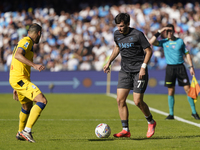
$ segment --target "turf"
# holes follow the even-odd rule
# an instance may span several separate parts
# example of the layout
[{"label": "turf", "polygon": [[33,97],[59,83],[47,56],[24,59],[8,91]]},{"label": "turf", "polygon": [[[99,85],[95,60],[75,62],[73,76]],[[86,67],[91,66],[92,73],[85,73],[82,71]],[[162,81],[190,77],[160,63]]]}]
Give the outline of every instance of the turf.
[{"label": "turf", "polygon": [[[129,122],[131,134],[131,138],[114,138],[112,134],[119,132],[122,128],[118,113],[116,100],[113,98],[103,94],[45,94],[48,100],[47,106],[42,113],[39,119],[33,127],[33,136],[37,143],[30,143],[26,141],[17,141],[15,138],[18,128],[18,117],[20,109],[20,103],[13,100],[11,94],[0,94],[0,105],[0,150],[13,150],[18,149],[23,150],[27,149],[48,150],[105,150],[114,150],[146,150],[144,149],[153,150],[161,150],[165,149],[168,150],[175,149],[186,150],[199,149],[200,141],[200,128],[192,125],[175,120],[165,120],[165,116],[152,112],[154,118],[157,122],[157,128],[154,136],[150,139],[146,138],[147,124],[146,120],[140,110],[135,105],[128,104],[129,112]],[[185,95],[175,95],[175,115],[177,116],[193,122],[200,123],[200,121],[196,120],[191,117],[191,112],[189,104]],[[167,95],[145,95],[145,102],[151,107],[168,113]],[[111,128],[111,136],[109,138],[101,139],[97,138],[94,132],[95,128],[100,123],[107,123]],[[199,100],[196,104],[197,112],[200,108]],[[132,100],[132,95],[129,95],[128,99]]]}]

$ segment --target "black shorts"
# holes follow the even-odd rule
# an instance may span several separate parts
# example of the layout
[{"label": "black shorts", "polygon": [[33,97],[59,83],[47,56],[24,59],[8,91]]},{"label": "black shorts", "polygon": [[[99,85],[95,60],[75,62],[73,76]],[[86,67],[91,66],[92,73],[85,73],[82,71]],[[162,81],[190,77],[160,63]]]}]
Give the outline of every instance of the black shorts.
[{"label": "black shorts", "polygon": [[177,78],[178,80],[178,85],[181,86],[190,85],[190,83],[187,73],[185,66],[182,64],[178,65],[167,65],[166,69],[165,84],[166,87],[171,87],[175,86],[176,80]]},{"label": "black shorts", "polygon": [[123,71],[119,71],[118,82],[117,88],[128,89],[133,90],[133,92],[138,93],[144,93],[146,89],[148,82],[148,72],[146,69],[146,74],[141,81],[140,79],[139,81],[139,72],[135,73],[128,73]]}]

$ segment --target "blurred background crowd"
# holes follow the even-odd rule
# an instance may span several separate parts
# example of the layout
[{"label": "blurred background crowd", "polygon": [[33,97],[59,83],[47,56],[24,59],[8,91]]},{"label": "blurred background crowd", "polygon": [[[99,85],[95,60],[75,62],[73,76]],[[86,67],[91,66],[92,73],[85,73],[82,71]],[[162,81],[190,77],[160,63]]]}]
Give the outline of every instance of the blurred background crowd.
[{"label": "blurred background crowd", "polygon": [[[200,68],[200,3],[197,1],[181,2],[175,1],[165,1],[161,2],[157,1],[152,1],[146,2],[143,0],[116,1],[112,0],[103,0],[100,2],[92,0],[87,0],[83,2],[76,0],[46,0],[42,1],[36,0],[29,2],[22,0],[9,1],[0,1],[0,71],[9,71],[9,67],[11,63],[13,49],[17,44],[20,39],[27,35],[27,31],[31,23],[38,23],[43,27],[42,36],[40,43],[34,46],[34,62],[44,64],[47,70],[54,72],[59,71],[88,70],[92,70],[101,71],[105,63],[108,59],[115,45],[113,38],[113,32],[117,29],[113,19],[118,13],[123,12],[129,13],[131,17],[130,26],[135,28],[144,32],[149,39],[161,28],[170,23],[175,26],[175,36],[183,39],[187,48],[190,52],[195,68]],[[148,66],[151,69],[165,69],[166,63],[162,49],[157,47],[152,47],[153,53],[151,60]],[[112,65],[112,70],[116,71],[120,69],[120,57],[119,55]],[[164,35],[163,35],[158,38],[164,38]]]}]

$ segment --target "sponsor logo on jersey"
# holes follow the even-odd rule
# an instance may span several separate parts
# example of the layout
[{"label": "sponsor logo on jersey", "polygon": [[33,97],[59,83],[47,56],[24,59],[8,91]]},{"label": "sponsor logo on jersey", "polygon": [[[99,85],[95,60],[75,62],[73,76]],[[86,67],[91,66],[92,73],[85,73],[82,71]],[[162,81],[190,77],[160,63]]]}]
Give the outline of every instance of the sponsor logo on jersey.
[{"label": "sponsor logo on jersey", "polygon": [[130,36],[129,41],[133,41],[134,40],[132,36],[131,38]]},{"label": "sponsor logo on jersey", "polygon": [[118,43],[118,46],[121,48],[129,48],[134,47],[134,43]]},{"label": "sponsor logo on jersey", "polygon": [[26,49],[28,47],[29,43],[27,41],[24,46]]},{"label": "sponsor logo on jersey", "polygon": [[172,84],[172,82],[166,82],[166,84]]}]

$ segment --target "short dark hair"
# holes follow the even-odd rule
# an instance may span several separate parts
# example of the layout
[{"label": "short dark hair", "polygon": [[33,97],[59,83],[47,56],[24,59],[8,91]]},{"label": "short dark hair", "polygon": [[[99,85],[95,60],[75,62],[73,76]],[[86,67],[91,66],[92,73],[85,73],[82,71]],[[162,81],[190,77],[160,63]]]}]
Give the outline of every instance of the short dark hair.
[{"label": "short dark hair", "polygon": [[36,33],[42,30],[42,28],[39,24],[35,23],[34,23],[29,27],[29,31],[32,32],[36,32]]},{"label": "short dark hair", "polygon": [[126,13],[119,13],[115,18],[115,23],[117,24],[121,24],[119,23],[124,22],[124,24],[126,24],[130,23],[130,15]]},{"label": "short dark hair", "polygon": [[167,24],[166,28],[167,27],[171,27],[174,32],[175,30],[174,29],[174,25],[170,24]]}]

